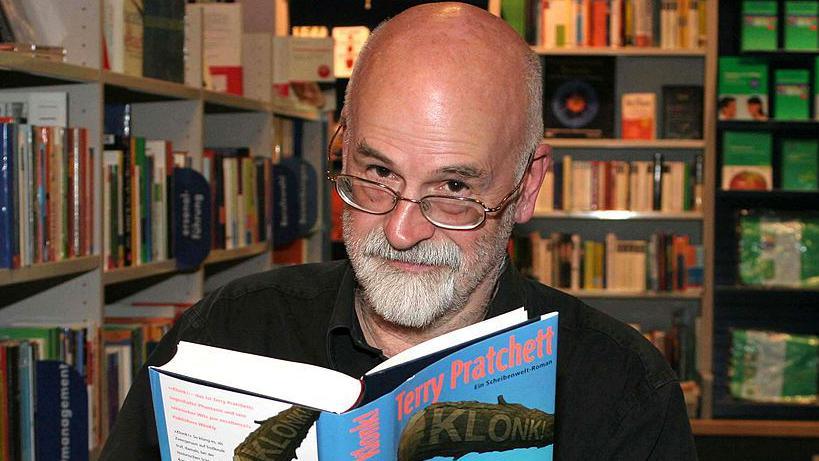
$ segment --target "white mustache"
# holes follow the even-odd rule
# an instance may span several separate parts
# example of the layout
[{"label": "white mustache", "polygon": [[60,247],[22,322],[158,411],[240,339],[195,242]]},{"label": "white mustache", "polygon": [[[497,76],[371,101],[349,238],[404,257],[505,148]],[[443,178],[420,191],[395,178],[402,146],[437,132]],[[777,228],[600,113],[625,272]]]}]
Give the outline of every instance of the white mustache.
[{"label": "white mustache", "polygon": [[460,269],[462,262],[462,256],[459,248],[452,242],[435,243],[428,241],[423,241],[406,250],[397,250],[390,245],[382,230],[373,230],[362,240],[361,250],[363,255],[412,264],[448,267],[456,271]]}]

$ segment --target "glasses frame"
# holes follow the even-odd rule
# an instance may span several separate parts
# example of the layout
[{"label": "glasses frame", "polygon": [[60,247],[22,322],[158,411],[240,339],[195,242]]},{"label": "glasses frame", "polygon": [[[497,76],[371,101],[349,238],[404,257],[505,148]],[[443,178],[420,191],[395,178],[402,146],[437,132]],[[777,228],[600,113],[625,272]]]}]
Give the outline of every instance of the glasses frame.
[{"label": "glasses frame", "polygon": [[[494,207],[489,207],[481,200],[469,197],[457,197],[442,195],[426,195],[418,199],[407,198],[387,185],[357,176],[343,173],[333,174],[330,170],[333,159],[333,145],[338,135],[345,126],[343,122],[338,125],[329,141],[327,149],[327,163],[326,178],[336,185],[336,191],[344,202],[356,209],[372,215],[384,215],[392,212],[400,201],[405,201],[419,205],[422,214],[427,221],[437,227],[450,230],[473,230],[481,226],[486,220],[488,214],[500,211],[507,205],[509,200],[518,193],[534,160],[545,157],[545,155],[535,158],[535,149],[530,153],[526,168],[514,188]],[[425,200],[431,198],[437,198],[467,202],[479,205],[483,211],[482,219],[474,225],[462,226],[448,225],[434,222],[426,214],[423,204]],[[362,208],[346,199],[344,194],[338,190],[340,183],[336,180],[340,177],[346,177],[365,182],[391,193],[395,198],[391,208],[383,212],[374,212]]]}]

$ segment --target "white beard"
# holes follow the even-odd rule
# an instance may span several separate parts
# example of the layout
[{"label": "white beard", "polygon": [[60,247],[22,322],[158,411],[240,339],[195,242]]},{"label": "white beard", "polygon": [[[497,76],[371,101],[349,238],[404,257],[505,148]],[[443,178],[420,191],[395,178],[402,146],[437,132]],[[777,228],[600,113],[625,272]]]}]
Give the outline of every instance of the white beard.
[{"label": "white beard", "polygon": [[[476,242],[476,251],[468,258],[452,240],[431,241],[425,240],[406,250],[397,250],[390,245],[382,228],[378,226],[361,238],[354,238],[350,233],[352,216],[350,210],[345,210],[343,215],[345,244],[366,305],[385,320],[404,327],[425,328],[449,312],[458,311],[465,307],[476,287],[494,272],[495,277],[499,274],[505,254],[506,242],[513,226],[514,205],[507,208],[502,224],[496,233],[484,236]],[[392,265],[390,261],[436,266],[418,273],[403,271]]]}]

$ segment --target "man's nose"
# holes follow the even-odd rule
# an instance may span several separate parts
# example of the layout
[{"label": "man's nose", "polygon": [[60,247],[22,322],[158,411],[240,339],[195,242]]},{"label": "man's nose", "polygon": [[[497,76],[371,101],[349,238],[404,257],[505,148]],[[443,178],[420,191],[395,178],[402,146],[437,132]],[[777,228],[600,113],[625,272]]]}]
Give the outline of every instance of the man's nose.
[{"label": "man's nose", "polygon": [[435,226],[428,221],[423,215],[420,207],[423,205],[404,200],[399,201],[394,210],[387,215],[387,222],[384,230],[389,243],[396,249],[401,250],[405,250],[410,248],[422,241],[431,238],[435,231]]}]

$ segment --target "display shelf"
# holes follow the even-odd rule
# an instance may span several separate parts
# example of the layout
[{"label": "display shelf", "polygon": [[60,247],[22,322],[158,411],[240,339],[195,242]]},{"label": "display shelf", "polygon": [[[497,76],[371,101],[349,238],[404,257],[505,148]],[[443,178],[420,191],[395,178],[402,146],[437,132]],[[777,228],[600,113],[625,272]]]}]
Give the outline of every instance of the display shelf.
[{"label": "display shelf", "polygon": [[633,149],[703,149],[705,145],[704,141],[700,139],[666,139],[644,140],[619,139],[607,138],[599,139],[581,138],[544,138],[544,142],[554,148],[576,148]]},{"label": "display shelf", "polygon": [[234,260],[247,258],[261,254],[268,250],[270,245],[265,241],[233,249],[225,249],[211,250],[204,263],[206,265],[214,264]]},{"label": "display shelf", "polygon": [[274,115],[296,118],[312,121],[320,121],[322,118],[322,113],[317,110],[306,110],[294,107],[286,102],[274,98],[274,99],[271,105],[271,109]]},{"label": "display shelf", "polygon": [[690,419],[693,434],[697,436],[773,437],[819,438],[819,421],[768,420],[715,419]]},{"label": "display shelf", "polygon": [[269,104],[261,101],[236,95],[208,90],[202,90],[205,106],[205,113],[222,113],[245,112],[268,112],[271,110]]},{"label": "display shelf", "polygon": [[201,98],[201,90],[187,86],[183,84],[150,78],[133,76],[110,71],[103,71],[101,80],[106,86],[106,101],[113,99],[124,102],[145,102],[171,100],[195,100]]},{"label": "display shelf", "polygon": [[15,269],[6,269],[0,270],[0,286],[4,286],[23,283],[81,273],[90,271],[98,267],[100,263],[100,256],[88,256],[86,257],[73,258],[57,262],[42,263]]},{"label": "display shelf", "polygon": [[696,290],[664,292],[650,291],[618,291],[602,289],[582,289],[580,290],[562,290],[577,297],[584,298],[600,298],[621,299],[625,298],[632,299],[682,299],[686,300],[693,299],[700,299],[702,296],[702,290]]},{"label": "display shelf", "polygon": [[10,87],[50,85],[68,83],[86,83],[98,81],[101,72],[97,69],[61,62],[56,62],[30,56],[23,53],[11,52],[0,52],[0,87],[6,88]]},{"label": "display shelf", "polygon": [[624,47],[589,47],[555,48],[533,47],[534,52],[540,55],[560,55],[594,56],[637,57],[641,56],[656,57],[684,57],[688,56],[695,57],[704,57],[706,52],[704,48],[688,49],[665,49],[657,47],[642,47],[626,46]]},{"label": "display shelf", "polygon": [[791,121],[770,119],[766,121],[737,121],[723,120],[718,122],[718,128],[725,130],[736,130],[783,132],[787,134],[801,133],[812,134],[819,132],[819,121],[809,120],[795,120]]},{"label": "display shelf", "polygon": [[149,263],[136,266],[121,268],[103,272],[103,285],[111,285],[138,280],[165,274],[176,272],[176,261],[172,259]]},{"label": "display shelf", "polygon": [[588,220],[612,220],[616,221],[623,220],[682,220],[699,221],[703,219],[703,214],[700,212],[673,212],[651,211],[608,210],[590,211],[566,211],[557,210],[546,212],[535,212],[533,219],[565,219]]},{"label": "display shelf", "polygon": [[715,291],[722,293],[740,293],[745,292],[752,293],[756,292],[757,293],[782,294],[788,296],[796,294],[815,294],[819,295],[819,286],[813,287],[798,287],[776,286],[758,286],[736,285],[715,285]]}]

